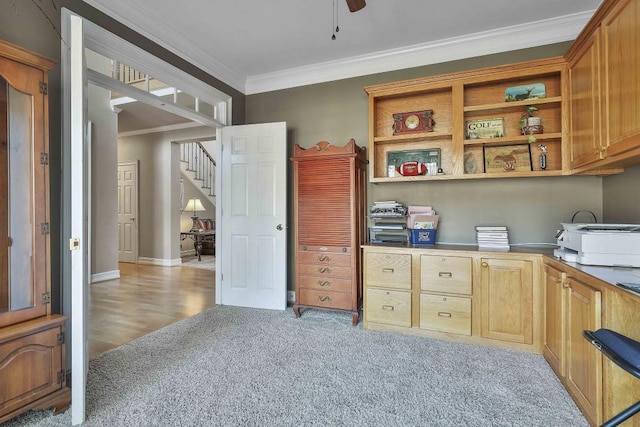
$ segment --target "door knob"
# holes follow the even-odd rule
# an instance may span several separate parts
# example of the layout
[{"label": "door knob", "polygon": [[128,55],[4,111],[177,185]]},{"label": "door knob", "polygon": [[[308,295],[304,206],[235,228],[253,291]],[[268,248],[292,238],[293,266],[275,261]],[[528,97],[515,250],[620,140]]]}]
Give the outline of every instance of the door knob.
[{"label": "door knob", "polygon": [[277,230],[279,231],[283,230],[283,228],[282,224],[278,224],[276,227]]},{"label": "door knob", "polygon": [[131,218],[130,221],[135,221],[135,218]]}]

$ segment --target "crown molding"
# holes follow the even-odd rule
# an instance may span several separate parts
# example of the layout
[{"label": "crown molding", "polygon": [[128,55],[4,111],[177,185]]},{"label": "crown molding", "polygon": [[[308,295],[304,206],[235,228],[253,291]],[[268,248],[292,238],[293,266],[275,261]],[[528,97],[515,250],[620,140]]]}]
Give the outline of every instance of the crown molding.
[{"label": "crown molding", "polygon": [[[268,73],[250,76],[246,76],[217,60],[154,15],[134,2],[126,1],[127,16],[120,15],[112,5],[126,0],[111,0],[109,7],[99,0],[83,0],[87,3],[178,56],[246,95],[254,94],[338,80],[486,55],[574,40],[594,14],[593,10],[446,39],[337,60],[325,62]],[[171,40],[171,44],[160,41],[154,34],[163,34],[164,40]]]},{"label": "crown molding", "polygon": [[366,75],[439,63],[450,61],[574,40],[595,12],[593,10],[514,26],[421,44],[383,51],[341,60],[331,61],[265,74],[249,76],[246,81],[245,94],[249,95],[307,85],[356,77]]}]

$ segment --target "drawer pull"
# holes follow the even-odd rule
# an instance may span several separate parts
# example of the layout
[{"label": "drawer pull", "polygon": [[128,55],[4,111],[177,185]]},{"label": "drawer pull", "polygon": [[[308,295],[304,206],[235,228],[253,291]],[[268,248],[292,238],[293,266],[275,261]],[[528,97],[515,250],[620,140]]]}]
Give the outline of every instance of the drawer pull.
[{"label": "drawer pull", "polygon": [[322,287],[327,287],[331,286],[331,282],[329,281],[325,281],[319,280],[318,279],[317,284]]},{"label": "drawer pull", "polygon": [[330,302],[331,300],[332,299],[328,296],[319,296],[318,299],[320,302]]},{"label": "drawer pull", "polygon": [[438,312],[438,316],[441,317],[450,317],[448,318],[452,317],[451,313],[445,312]]},{"label": "drawer pull", "polygon": [[318,261],[323,262],[330,261],[330,257],[326,255],[319,255],[318,257]]},{"label": "drawer pull", "polygon": [[392,268],[383,268],[382,271],[384,273],[393,273],[394,271],[394,269]]},{"label": "drawer pull", "polygon": [[383,305],[382,308],[383,310],[394,311],[394,306],[388,305]]},{"label": "drawer pull", "polygon": [[451,278],[452,277],[452,273],[450,272],[439,272],[439,277],[447,278]]},{"label": "drawer pull", "polygon": [[330,274],[331,273],[331,269],[326,267],[319,267],[318,269],[319,273],[323,274],[326,273]]}]

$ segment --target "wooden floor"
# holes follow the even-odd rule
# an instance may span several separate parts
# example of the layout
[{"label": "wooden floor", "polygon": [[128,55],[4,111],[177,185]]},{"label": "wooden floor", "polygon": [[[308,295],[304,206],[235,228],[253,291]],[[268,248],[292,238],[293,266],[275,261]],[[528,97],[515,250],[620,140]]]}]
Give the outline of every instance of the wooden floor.
[{"label": "wooden floor", "polygon": [[89,299],[89,358],[94,358],[102,352],[122,345],[163,327],[201,312],[215,305],[215,271],[197,268],[177,267],[163,267],[137,264],[119,263],[121,279],[92,284]]}]

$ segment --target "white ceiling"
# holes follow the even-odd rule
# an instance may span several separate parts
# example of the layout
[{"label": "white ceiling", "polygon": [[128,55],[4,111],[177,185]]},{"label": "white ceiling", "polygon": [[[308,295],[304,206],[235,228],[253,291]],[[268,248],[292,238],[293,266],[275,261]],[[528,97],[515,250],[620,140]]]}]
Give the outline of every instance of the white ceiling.
[{"label": "white ceiling", "polygon": [[602,0],[458,0],[438,1],[416,0],[367,0],[367,6],[358,12],[350,13],[344,0],[337,0],[339,31],[333,41],[333,0],[231,0],[223,1],[201,0],[83,0],[88,3],[244,93],[248,94],[386,71],[575,39]]}]

